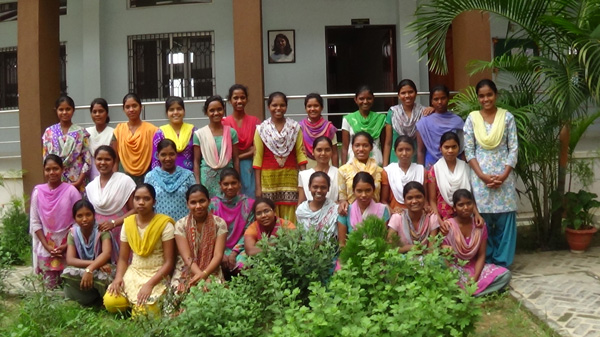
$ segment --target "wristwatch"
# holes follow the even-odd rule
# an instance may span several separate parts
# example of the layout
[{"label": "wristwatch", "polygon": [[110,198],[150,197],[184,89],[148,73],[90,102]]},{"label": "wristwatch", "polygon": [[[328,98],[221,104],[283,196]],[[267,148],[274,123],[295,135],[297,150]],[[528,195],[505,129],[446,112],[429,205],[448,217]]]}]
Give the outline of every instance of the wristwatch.
[{"label": "wristwatch", "polygon": [[85,268],[85,272],[88,273],[93,273],[93,271],[88,268]]}]

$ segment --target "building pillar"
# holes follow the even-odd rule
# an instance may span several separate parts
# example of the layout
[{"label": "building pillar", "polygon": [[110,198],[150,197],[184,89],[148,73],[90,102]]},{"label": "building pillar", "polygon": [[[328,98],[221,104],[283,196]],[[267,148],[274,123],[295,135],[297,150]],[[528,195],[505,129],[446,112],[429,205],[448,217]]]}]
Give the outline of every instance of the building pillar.
[{"label": "building pillar", "polygon": [[492,48],[491,43],[489,14],[479,11],[469,11],[461,14],[455,18],[452,24],[452,32],[454,64],[454,90],[461,90],[470,85],[475,85],[480,80],[484,78],[491,78],[491,71],[483,72],[470,76],[467,64],[473,60],[491,60],[491,52]]},{"label": "building pillar", "polygon": [[57,118],[53,108],[56,99],[60,93],[59,26],[59,0],[18,0],[18,67],[19,118],[21,155],[22,167],[25,171],[23,178],[24,193],[30,194],[34,186],[44,182],[42,163],[42,154],[41,137],[45,128],[57,122]]},{"label": "building pillar", "polygon": [[236,82],[247,86],[249,90],[249,101],[246,110],[249,114],[257,116],[261,121],[265,117],[264,110],[265,104],[263,100],[264,94],[263,61],[262,26],[262,0],[233,0],[233,30],[234,46],[235,80]]}]

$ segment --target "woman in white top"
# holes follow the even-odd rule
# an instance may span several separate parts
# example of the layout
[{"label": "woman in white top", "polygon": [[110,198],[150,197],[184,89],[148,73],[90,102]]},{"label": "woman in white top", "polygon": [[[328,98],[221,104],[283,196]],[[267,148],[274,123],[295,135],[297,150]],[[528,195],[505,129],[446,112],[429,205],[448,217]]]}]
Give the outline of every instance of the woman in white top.
[{"label": "woman in white top", "polygon": [[[106,100],[102,98],[95,98],[90,105],[90,112],[92,121],[96,125],[86,128],[86,131],[90,134],[89,141],[89,147],[91,155],[95,154],[97,148],[103,145],[109,145],[113,136],[114,128],[107,125],[110,121],[108,104]],[[89,179],[91,181],[99,175],[99,171],[97,169],[94,160],[92,162]]]},{"label": "woman in white top", "polygon": [[[315,139],[313,143],[313,154],[317,163],[315,167],[310,169],[304,170],[299,172],[298,183],[298,193],[299,191],[298,205],[302,204],[305,200],[312,201],[313,198],[309,189],[309,180],[311,175],[315,172],[321,171],[327,174],[332,182],[338,182],[338,168],[334,166],[330,165],[333,151],[335,150],[331,139],[325,136],[322,136]],[[338,199],[338,188],[330,188],[326,196],[326,198],[337,204]]]}]

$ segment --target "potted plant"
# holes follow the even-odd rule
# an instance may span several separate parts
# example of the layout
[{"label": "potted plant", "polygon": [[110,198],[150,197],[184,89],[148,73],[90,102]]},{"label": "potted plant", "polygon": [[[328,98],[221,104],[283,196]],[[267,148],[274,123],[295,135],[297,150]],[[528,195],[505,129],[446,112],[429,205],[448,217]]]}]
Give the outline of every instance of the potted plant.
[{"label": "potted plant", "polygon": [[593,215],[591,211],[593,208],[600,207],[600,201],[597,200],[598,195],[581,189],[578,193],[569,192],[564,195],[565,205],[564,217],[562,223],[571,252],[576,253],[583,253],[588,247],[594,234],[598,230],[593,225]]}]

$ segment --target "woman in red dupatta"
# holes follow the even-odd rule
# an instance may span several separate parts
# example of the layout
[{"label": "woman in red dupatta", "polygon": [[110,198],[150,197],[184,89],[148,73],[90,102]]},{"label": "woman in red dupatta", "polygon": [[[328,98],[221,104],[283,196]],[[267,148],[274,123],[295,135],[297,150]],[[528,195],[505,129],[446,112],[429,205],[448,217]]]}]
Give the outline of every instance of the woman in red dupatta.
[{"label": "woman in red dupatta", "polygon": [[222,271],[220,267],[227,237],[227,225],[223,219],[214,215],[210,209],[210,200],[208,190],[202,184],[191,185],[186,194],[187,205],[190,212],[187,216],[176,222],[175,229],[175,237],[178,253],[177,261],[171,285],[180,293],[202,280],[210,281],[209,276],[213,275],[219,283],[224,280]]}]

